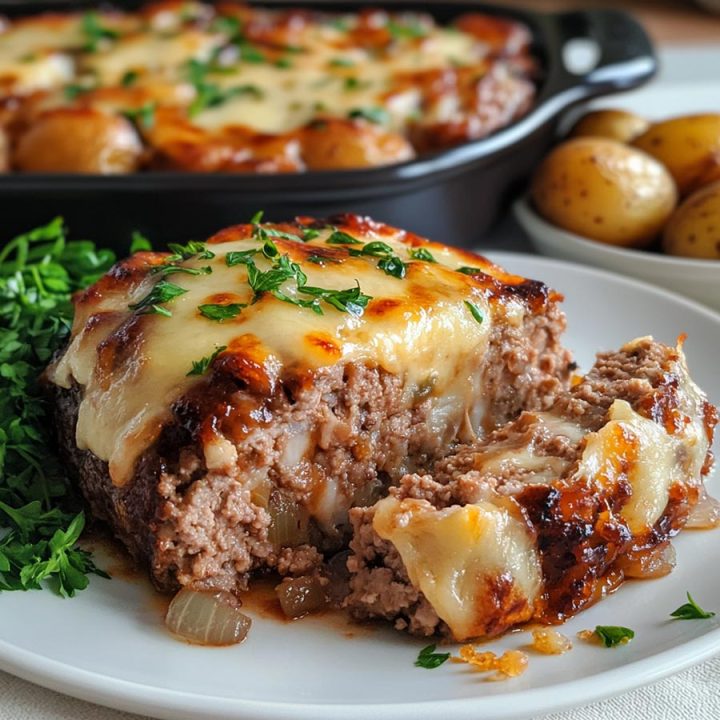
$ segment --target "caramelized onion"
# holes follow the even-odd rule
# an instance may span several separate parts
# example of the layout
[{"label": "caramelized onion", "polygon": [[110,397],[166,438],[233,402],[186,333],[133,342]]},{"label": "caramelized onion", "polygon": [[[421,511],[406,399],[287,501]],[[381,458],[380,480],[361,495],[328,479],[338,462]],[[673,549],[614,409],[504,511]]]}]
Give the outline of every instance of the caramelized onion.
[{"label": "caramelized onion", "polygon": [[268,539],[276,548],[293,547],[307,543],[309,539],[309,515],[307,509],[299,503],[291,494],[284,490],[274,489],[270,494],[268,505],[268,511],[271,517],[271,524],[268,531]]},{"label": "caramelized onion", "polygon": [[676,555],[675,550],[671,543],[667,542],[654,548],[631,553],[620,558],[616,562],[616,568],[622,571],[625,577],[643,579],[659,578],[669,574],[674,568],[676,564]]},{"label": "caramelized onion", "polygon": [[185,588],[178,592],[171,602],[165,620],[166,627],[175,634],[195,644],[218,646],[230,645],[242,642],[247,635],[251,624],[250,618],[239,611],[240,601],[228,592],[195,591]]},{"label": "caramelized onion", "polygon": [[325,590],[320,578],[314,575],[295,578],[286,578],[277,586],[276,591],[282,610],[287,617],[295,619],[319,610],[327,606],[328,601]]},{"label": "caramelized onion", "polygon": [[704,487],[702,487],[697,504],[692,509],[685,527],[691,529],[710,529],[720,526],[720,502],[709,495]]}]

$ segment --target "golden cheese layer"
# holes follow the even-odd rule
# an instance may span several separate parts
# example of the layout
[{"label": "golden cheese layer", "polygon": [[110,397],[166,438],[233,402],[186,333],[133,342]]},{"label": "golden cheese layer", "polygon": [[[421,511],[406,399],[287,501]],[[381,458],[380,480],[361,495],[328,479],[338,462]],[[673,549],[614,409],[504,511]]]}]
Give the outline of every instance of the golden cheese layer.
[{"label": "golden cheese layer", "polygon": [[[37,169],[25,156],[34,139],[22,140],[35,127],[43,128],[49,114],[68,109],[90,109],[103,115],[127,117],[147,145],[147,156],[108,171],[126,171],[144,165],[200,170],[255,169],[262,172],[379,164],[409,159],[415,146],[447,145],[486,134],[525,111],[533,94],[528,30],[515,22],[477,14],[463,16],[451,27],[438,26],[431,17],[417,13],[390,14],[376,10],[344,15],[330,15],[300,10],[271,11],[223,2],[214,8],[199,2],[152,3],[137,13],[102,12],[39,15],[0,27],[0,95],[23,99],[23,108],[8,125],[18,136],[17,170]],[[327,121],[342,121],[339,126],[321,127]]]},{"label": "golden cheese layer", "polygon": [[49,370],[49,380],[66,389],[77,383],[83,391],[77,427],[77,445],[109,463],[111,478],[120,485],[130,478],[136,458],[152,443],[170,416],[172,404],[218,365],[231,367],[253,393],[271,396],[285,376],[352,362],[364,363],[402,377],[409,407],[415,398],[433,396],[474,414],[468,420],[476,430],[483,419],[477,415],[480,373],[486,345],[496,320],[519,326],[534,301],[546,300],[545,287],[508,274],[479,256],[434,243],[365,219],[350,216],[333,225],[313,222],[276,226],[244,225],[225,230],[206,243],[179,249],[179,254],[137,253],[75,299],[76,312],[69,349]]}]

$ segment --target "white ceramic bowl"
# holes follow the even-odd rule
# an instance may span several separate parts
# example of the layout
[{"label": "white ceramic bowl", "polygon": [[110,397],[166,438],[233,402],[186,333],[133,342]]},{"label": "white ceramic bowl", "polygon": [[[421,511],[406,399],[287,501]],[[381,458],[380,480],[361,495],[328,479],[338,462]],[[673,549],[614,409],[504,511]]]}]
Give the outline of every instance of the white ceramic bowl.
[{"label": "white ceramic bowl", "polygon": [[592,240],[564,230],[548,222],[539,216],[525,196],[516,201],[513,208],[517,220],[529,236],[536,250],[545,255],[568,260],[634,277],[677,292],[720,311],[720,260],[708,260],[684,258],[616,247]]}]

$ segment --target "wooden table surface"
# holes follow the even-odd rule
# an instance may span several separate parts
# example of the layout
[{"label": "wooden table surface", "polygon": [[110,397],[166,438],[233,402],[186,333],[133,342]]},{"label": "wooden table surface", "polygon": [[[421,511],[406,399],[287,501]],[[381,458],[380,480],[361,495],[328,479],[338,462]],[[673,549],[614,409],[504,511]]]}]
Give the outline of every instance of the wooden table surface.
[{"label": "wooden table surface", "polygon": [[613,7],[631,12],[642,22],[656,43],[664,45],[699,43],[716,43],[720,47],[720,13],[714,14],[702,9],[688,0],[596,0],[592,2],[581,0],[494,0],[495,4],[524,7],[540,10],[567,10],[577,8],[600,7]]}]

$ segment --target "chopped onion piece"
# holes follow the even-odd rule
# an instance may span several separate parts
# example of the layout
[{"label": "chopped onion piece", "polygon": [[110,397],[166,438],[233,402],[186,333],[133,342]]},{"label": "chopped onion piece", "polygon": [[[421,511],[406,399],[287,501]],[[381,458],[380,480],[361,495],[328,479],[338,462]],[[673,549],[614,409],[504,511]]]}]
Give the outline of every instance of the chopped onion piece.
[{"label": "chopped onion piece", "polygon": [[316,575],[293,578],[285,578],[275,589],[283,611],[286,616],[295,619],[327,607],[328,601],[324,587],[321,581]]},{"label": "chopped onion piece", "polygon": [[629,554],[620,558],[616,562],[616,568],[622,571],[625,577],[643,579],[658,578],[669,574],[676,566],[676,555],[675,550],[671,543],[667,542],[654,548]]},{"label": "chopped onion piece", "polygon": [[691,512],[685,527],[691,529],[710,529],[720,526],[720,502],[708,494],[704,487],[701,490],[698,502],[693,508]]},{"label": "chopped onion piece", "polygon": [[239,610],[241,602],[228,592],[196,591],[185,588],[178,592],[171,602],[165,620],[166,627],[175,634],[190,642],[203,645],[221,646],[241,643],[247,635],[252,621]]},{"label": "chopped onion piece", "polygon": [[276,548],[289,547],[295,547],[309,542],[309,515],[307,509],[299,503],[289,492],[275,488],[270,494],[268,508],[271,519],[271,524],[268,531],[268,539]]}]

